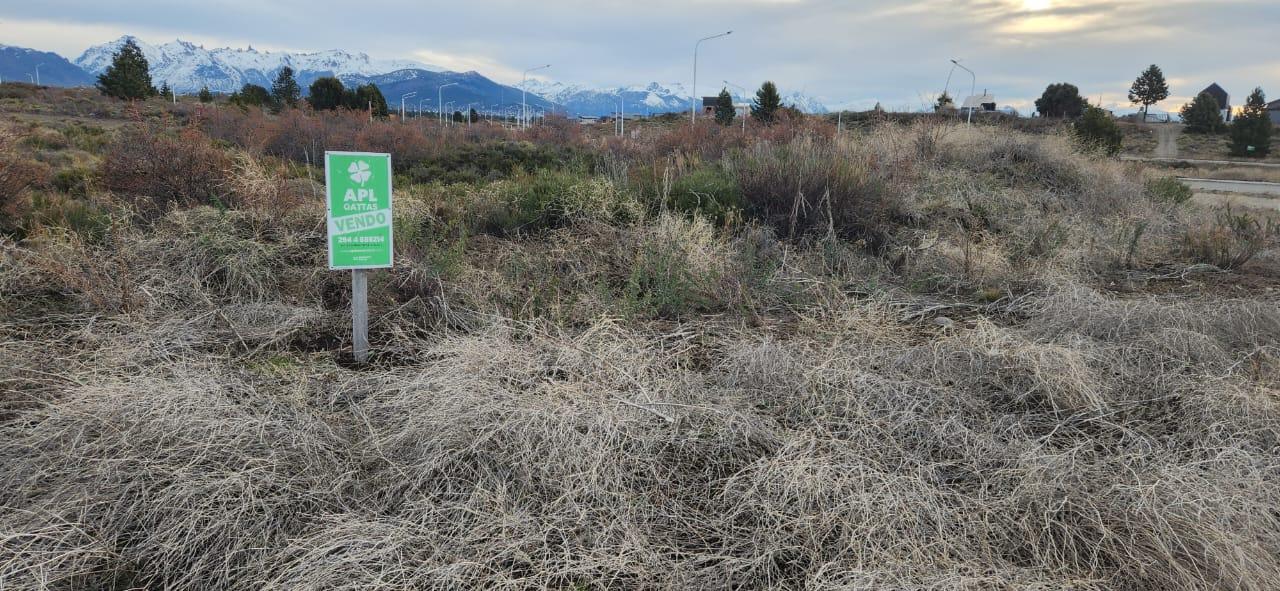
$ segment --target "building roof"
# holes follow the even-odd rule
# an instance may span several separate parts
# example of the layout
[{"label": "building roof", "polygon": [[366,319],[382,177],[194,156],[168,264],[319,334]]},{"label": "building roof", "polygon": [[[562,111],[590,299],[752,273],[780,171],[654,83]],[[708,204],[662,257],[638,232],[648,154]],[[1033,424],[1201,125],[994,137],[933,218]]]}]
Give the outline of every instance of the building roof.
[{"label": "building roof", "polygon": [[1209,94],[1216,99],[1220,107],[1224,109],[1228,108],[1230,103],[1229,98],[1229,94],[1219,85],[1216,82],[1203,89],[1200,94]]},{"label": "building roof", "polygon": [[713,96],[709,97],[703,96],[702,102],[704,107],[713,107],[717,105],[719,98],[718,96]]},{"label": "building roof", "polygon": [[989,94],[971,96],[965,99],[960,109],[981,109],[983,104],[991,104],[995,103],[995,99],[993,95]]},{"label": "building roof", "polygon": [[1280,100],[1277,100],[1267,103],[1266,108],[1268,110],[1280,110]]}]

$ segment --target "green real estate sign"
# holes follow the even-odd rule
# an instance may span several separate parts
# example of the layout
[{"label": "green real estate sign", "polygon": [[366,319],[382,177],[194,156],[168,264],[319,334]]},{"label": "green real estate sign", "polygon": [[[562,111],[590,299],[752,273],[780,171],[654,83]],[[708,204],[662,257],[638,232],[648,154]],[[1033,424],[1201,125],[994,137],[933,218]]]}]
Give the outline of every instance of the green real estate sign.
[{"label": "green real estate sign", "polygon": [[362,269],[391,267],[393,258],[392,209],[392,181],[390,154],[343,152],[325,152],[325,169],[328,209],[328,255],[330,269]]}]

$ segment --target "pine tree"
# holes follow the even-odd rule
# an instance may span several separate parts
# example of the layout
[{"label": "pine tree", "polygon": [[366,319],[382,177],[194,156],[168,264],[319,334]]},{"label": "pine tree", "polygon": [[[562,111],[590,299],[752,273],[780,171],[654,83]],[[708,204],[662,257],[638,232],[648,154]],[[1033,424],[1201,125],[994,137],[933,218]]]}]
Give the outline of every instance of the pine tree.
[{"label": "pine tree", "polygon": [[295,73],[291,67],[284,66],[278,73],[271,89],[272,97],[275,103],[279,107],[296,107],[301,95],[300,87],[295,78]]},{"label": "pine tree", "polygon": [[1040,98],[1035,101],[1036,108],[1042,117],[1053,117],[1074,119],[1079,117],[1083,114],[1087,101],[1080,95],[1078,87],[1072,84],[1063,82],[1048,85]]},{"label": "pine tree", "polygon": [[353,101],[347,94],[341,81],[335,77],[322,77],[317,79],[310,85],[308,101],[314,110],[331,110],[350,105]]},{"label": "pine tree", "polygon": [[1190,103],[1182,107],[1180,114],[1187,131],[1193,133],[1217,133],[1223,131],[1225,125],[1221,111],[1221,107],[1213,96],[1208,93],[1201,93]]},{"label": "pine tree", "polygon": [[479,115],[475,108],[470,108],[469,112],[467,116],[469,117],[470,123],[475,123],[479,121]]},{"label": "pine tree", "polygon": [[1230,127],[1231,147],[1231,154],[1236,156],[1265,158],[1270,152],[1273,124],[1267,112],[1265,94],[1261,88],[1255,88],[1248,98],[1245,105]]},{"label": "pine tree", "polygon": [[214,98],[207,86],[203,86],[198,94],[199,101],[202,103],[208,103],[212,102]]},{"label": "pine tree", "polygon": [[937,100],[934,106],[934,111],[939,112],[953,108],[954,108],[954,99],[946,92],[945,92],[938,96]]},{"label": "pine tree", "polygon": [[242,86],[240,91],[233,93],[230,99],[231,102],[242,106],[261,106],[271,103],[271,97],[269,91],[264,87],[257,85],[247,83]]},{"label": "pine tree", "polygon": [[726,89],[722,89],[717,98],[715,109],[715,121],[721,125],[727,126],[733,123],[736,114],[731,94]]},{"label": "pine tree", "polygon": [[98,78],[97,88],[105,95],[125,100],[139,100],[156,94],[149,72],[149,65],[141,50],[133,39],[128,39],[122,47],[113,56],[111,65]]},{"label": "pine tree", "polygon": [[1134,104],[1141,104],[1143,108],[1143,121],[1146,121],[1150,106],[1169,97],[1169,87],[1160,68],[1153,64],[1140,74],[1131,87],[1127,98]]},{"label": "pine tree", "polygon": [[776,86],[772,81],[765,81],[756,93],[756,97],[751,107],[751,113],[753,118],[764,123],[769,123],[773,121],[778,111],[781,107],[781,99]]},{"label": "pine tree", "polygon": [[171,99],[175,97],[172,96],[173,92],[167,82],[168,81],[164,82],[159,90],[159,95],[166,99]]},{"label": "pine tree", "polygon": [[379,88],[374,83],[369,83],[355,88],[355,104],[354,108],[358,110],[364,110],[372,108],[372,114],[374,117],[383,118],[387,117],[389,113],[388,105]]}]

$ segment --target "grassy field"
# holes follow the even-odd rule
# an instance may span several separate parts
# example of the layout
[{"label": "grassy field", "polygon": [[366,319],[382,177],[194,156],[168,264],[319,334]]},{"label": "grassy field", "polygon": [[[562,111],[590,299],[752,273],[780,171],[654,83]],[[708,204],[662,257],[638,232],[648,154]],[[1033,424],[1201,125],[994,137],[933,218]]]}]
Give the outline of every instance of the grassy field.
[{"label": "grassy field", "polygon": [[[112,103],[94,96],[5,85],[0,148],[0,589],[1271,589],[1280,577],[1280,310],[1280,252],[1268,213],[1201,208],[1164,172],[1084,151],[1069,136],[929,119],[870,122],[838,136],[830,122],[808,118],[748,129],[650,125],[624,141],[553,118],[524,134],[490,125],[441,129],[429,121],[370,121],[361,113],[258,112],[223,106]],[[391,151],[396,162],[396,267],[371,274],[372,363],[350,362],[349,275],[327,271],[318,160],[325,150]]]}]

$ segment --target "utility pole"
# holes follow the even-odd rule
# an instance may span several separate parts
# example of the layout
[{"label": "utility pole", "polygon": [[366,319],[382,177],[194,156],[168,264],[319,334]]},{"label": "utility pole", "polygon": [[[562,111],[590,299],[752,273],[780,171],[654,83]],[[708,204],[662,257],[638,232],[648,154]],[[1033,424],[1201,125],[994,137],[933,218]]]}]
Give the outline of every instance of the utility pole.
[{"label": "utility pole", "polygon": [[550,64],[528,69],[523,72],[522,77],[521,95],[522,95],[521,111],[522,117],[522,129],[527,129],[528,125],[528,115],[526,97],[527,75],[531,72],[540,70],[550,68]]},{"label": "utility pole", "polygon": [[734,32],[731,30],[724,33],[714,35],[700,39],[695,44],[693,59],[693,87],[691,90],[691,124],[696,124],[697,98],[697,62],[699,46],[702,42],[727,36]]}]

